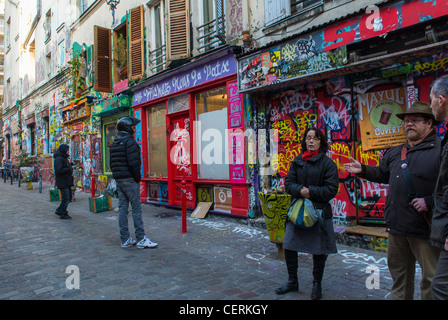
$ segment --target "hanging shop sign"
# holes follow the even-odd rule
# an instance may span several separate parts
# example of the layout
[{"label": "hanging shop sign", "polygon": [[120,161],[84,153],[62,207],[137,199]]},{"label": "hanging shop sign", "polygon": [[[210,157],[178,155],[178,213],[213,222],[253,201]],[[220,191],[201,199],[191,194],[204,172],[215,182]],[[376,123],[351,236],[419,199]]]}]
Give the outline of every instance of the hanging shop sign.
[{"label": "hanging shop sign", "polygon": [[364,151],[375,149],[386,149],[404,143],[406,140],[403,123],[395,114],[406,112],[406,101],[404,88],[396,88],[387,90],[368,93],[358,95],[359,115],[362,144]]},{"label": "hanging shop sign", "polygon": [[239,61],[239,87],[240,91],[281,83],[290,80],[300,77],[307,76],[324,71],[334,69],[341,67],[347,63],[347,54],[345,46],[329,52],[324,52],[322,40],[320,35],[316,33],[306,37],[289,41],[270,48]]}]

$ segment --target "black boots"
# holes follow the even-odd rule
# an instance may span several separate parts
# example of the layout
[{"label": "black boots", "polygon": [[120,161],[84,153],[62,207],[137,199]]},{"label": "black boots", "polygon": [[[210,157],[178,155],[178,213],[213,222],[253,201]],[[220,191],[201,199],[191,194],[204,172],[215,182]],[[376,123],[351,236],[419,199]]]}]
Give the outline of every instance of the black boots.
[{"label": "black boots", "polygon": [[297,252],[288,250],[285,249],[285,260],[287,268],[288,274],[288,280],[285,285],[275,290],[275,293],[280,295],[295,291],[296,292],[299,290],[297,273],[298,265],[298,259]]},{"label": "black boots", "polygon": [[323,276],[327,255],[313,255],[313,286],[311,295],[311,299],[314,300],[320,300],[322,297],[322,292],[321,283]]},{"label": "black boots", "polygon": [[[281,287],[276,289],[275,293],[280,295],[295,291],[296,293],[299,289],[297,273],[298,265],[298,261],[297,252],[288,250],[285,249],[285,260],[287,268],[288,274],[288,281]],[[323,276],[327,255],[313,255],[313,284],[311,296],[311,299],[316,300],[320,300],[322,297],[322,292],[321,283]]]}]

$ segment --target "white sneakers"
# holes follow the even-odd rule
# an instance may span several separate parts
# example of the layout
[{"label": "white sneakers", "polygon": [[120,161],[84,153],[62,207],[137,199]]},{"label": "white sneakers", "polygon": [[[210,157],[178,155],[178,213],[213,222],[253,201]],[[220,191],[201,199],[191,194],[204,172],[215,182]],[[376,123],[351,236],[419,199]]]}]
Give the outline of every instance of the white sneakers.
[{"label": "white sneakers", "polygon": [[142,240],[137,243],[137,241],[131,238],[131,237],[123,243],[121,243],[121,247],[124,248],[130,247],[136,244],[137,244],[137,248],[143,249],[144,248],[154,248],[158,246],[158,244],[154,242],[153,242],[148,238],[145,236]]},{"label": "white sneakers", "polygon": [[123,243],[121,243],[121,247],[124,248],[130,247],[136,244],[136,241],[130,237],[130,238]]}]

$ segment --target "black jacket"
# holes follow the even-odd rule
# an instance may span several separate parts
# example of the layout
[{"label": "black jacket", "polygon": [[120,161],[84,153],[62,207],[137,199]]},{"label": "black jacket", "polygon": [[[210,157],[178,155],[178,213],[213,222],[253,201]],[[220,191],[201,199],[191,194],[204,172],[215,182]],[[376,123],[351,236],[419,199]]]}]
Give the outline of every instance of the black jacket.
[{"label": "black jacket", "polygon": [[110,148],[110,166],[114,179],[120,179],[133,178],[138,184],[141,179],[140,167],[141,169],[141,162],[140,147],[129,133],[124,131],[119,131],[116,136],[115,139]]},{"label": "black jacket", "polygon": [[74,185],[73,180],[73,170],[71,165],[68,160],[68,155],[64,152],[58,150],[54,154],[54,165],[56,185],[59,189],[70,187]]},{"label": "black jacket", "polygon": [[[390,233],[403,236],[429,239],[429,227],[422,213],[420,213],[410,204],[410,200],[408,196],[408,187],[403,175],[401,165],[401,154],[403,145],[399,145],[388,150],[380,162],[379,166],[369,166],[363,165],[363,172],[358,176],[374,182],[389,184],[388,192],[384,209],[384,213],[386,225]],[[407,153],[408,169],[419,198],[424,198],[427,206],[431,211],[433,201],[432,194],[436,183],[437,175],[439,170],[441,139],[437,137],[434,131],[420,143],[412,148],[406,143]]]},{"label": "black jacket", "polygon": [[442,151],[440,169],[439,175],[434,194],[434,205],[430,238],[431,244],[441,249],[444,249],[445,242],[448,237],[448,134],[446,134],[442,144]]},{"label": "black jacket", "polygon": [[296,157],[292,162],[285,180],[285,184],[286,192],[290,194],[294,200],[294,198],[301,198],[300,191],[303,185],[310,189],[310,199],[317,209],[324,209],[324,215],[327,220],[332,217],[331,205],[328,202],[336,196],[338,189],[339,181],[337,167],[335,163],[323,153],[318,153],[317,155],[311,158],[306,163],[302,158],[302,154]]}]

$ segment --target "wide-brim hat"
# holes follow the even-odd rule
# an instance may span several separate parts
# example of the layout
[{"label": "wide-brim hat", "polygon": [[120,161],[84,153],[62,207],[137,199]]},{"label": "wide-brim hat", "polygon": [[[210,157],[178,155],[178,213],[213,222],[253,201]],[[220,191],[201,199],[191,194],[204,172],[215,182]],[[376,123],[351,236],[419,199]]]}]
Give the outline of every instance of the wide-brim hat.
[{"label": "wide-brim hat", "polygon": [[415,114],[419,114],[423,115],[432,119],[435,126],[436,126],[441,123],[440,122],[440,121],[435,120],[434,116],[430,107],[430,104],[425,102],[419,101],[415,101],[410,108],[405,111],[407,112],[395,114],[399,119],[404,120],[404,119],[406,115]]}]

